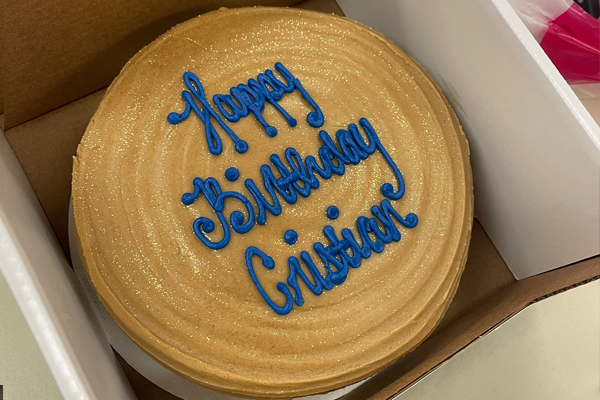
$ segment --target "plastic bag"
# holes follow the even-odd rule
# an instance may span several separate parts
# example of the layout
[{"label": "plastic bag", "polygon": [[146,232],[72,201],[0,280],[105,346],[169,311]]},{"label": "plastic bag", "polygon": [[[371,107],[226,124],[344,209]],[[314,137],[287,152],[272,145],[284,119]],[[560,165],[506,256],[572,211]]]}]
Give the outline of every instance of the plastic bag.
[{"label": "plastic bag", "polygon": [[596,19],[586,12],[582,7],[571,0],[508,0],[551,60],[570,85],[600,84],[600,20]]}]

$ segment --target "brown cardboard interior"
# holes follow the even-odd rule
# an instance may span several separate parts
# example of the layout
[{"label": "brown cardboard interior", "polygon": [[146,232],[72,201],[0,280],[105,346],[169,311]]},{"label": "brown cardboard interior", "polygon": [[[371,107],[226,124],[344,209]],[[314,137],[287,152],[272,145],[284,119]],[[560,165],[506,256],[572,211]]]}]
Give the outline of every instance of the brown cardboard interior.
[{"label": "brown cardboard interior", "polygon": [[257,5],[288,6],[295,4],[299,0],[179,0],[97,1],[65,0],[56,1],[38,0],[6,1],[4,38],[5,52],[5,92],[10,101],[5,104],[5,124],[7,129],[40,115],[109,85],[126,62],[138,51],[161,34],[177,24],[200,14],[223,7],[236,7]]},{"label": "brown cardboard interior", "polygon": [[[532,302],[558,291],[600,276],[600,258],[595,258],[517,282],[477,221],[475,221],[467,265],[456,295],[446,315],[432,336],[413,352],[379,374],[344,398],[350,400],[370,398],[377,399],[386,399],[400,392],[478,338]],[[53,108],[68,101],[66,105],[7,130],[5,135],[23,168],[53,227],[67,256],[69,255],[67,228],[72,158],[88,123],[103,95],[104,89],[89,94],[96,86],[81,86],[72,90],[79,94],[53,99]],[[175,398],[149,382],[119,358],[122,365],[139,399],[171,399]],[[298,6],[329,12],[342,13],[333,0],[308,0]],[[110,81],[119,71],[110,64],[102,65],[110,70]],[[34,116],[46,111],[45,106],[26,112]],[[51,81],[56,77],[49,75],[44,78]],[[54,37],[59,43],[66,38]],[[80,85],[76,80],[71,80],[74,85]],[[211,5],[218,2],[204,2]]]},{"label": "brown cardboard interior", "polygon": [[[2,118],[0,122],[0,128],[4,130],[4,122],[3,124],[4,118],[3,114],[4,112],[4,76],[3,57],[4,59],[3,50],[3,39],[1,34],[0,36],[0,114],[2,114]],[[2,22],[0,18],[0,24]]]},{"label": "brown cardboard interior", "polygon": [[[4,35],[0,33],[0,113],[2,116],[0,119],[0,129],[4,130],[4,79],[5,74],[4,55]],[[5,13],[0,10],[0,27],[4,27],[4,15]]]}]

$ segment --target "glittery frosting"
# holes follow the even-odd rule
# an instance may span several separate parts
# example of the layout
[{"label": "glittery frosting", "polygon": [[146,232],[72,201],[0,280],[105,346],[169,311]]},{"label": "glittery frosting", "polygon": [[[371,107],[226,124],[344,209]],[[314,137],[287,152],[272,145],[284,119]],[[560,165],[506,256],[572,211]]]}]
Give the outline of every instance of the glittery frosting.
[{"label": "glittery frosting", "polygon": [[[246,8],[211,12],[177,26],[139,52],[111,85],[85,133],[73,164],[73,201],[79,248],[90,281],[109,313],[130,338],[158,362],[190,380],[219,391],[246,397],[288,398],[330,391],[370,376],[416,347],[431,333],[444,314],[456,290],[465,263],[472,224],[472,185],[467,143],[456,118],[439,89],[417,63],[381,35],[349,19],[304,10],[269,8]],[[292,204],[283,203],[281,214],[243,234],[238,234],[224,249],[212,250],[201,244],[191,228],[194,219],[212,212],[206,201],[183,205],[181,195],[191,190],[194,177],[221,177],[233,167],[246,179],[260,180],[260,166],[292,146],[304,155],[317,154],[320,145],[319,129],[334,132],[367,117],[403,175],[407,187],[404,196],[391,204],[403,215],[415,212],[420,221],[412,230],[399,226],[403,240],[386,245],[385,251],[367,258],[338,286],[308,300],[287,315],[278,315],[263,301],[245,267],[245,250],[256,245],[275,260],[274,269],[256,268],[257,277],[275,302],[285,300],[274,286],[287,278],[286,259],[325,241],[323,226],[330,225],[337,231],[353,225],[358,216],[370,216],[371,207],[382,201],[381,186],[395,177],[379,152],[338,176],[322,181],[309,197]],[[214,155],[209,151],[202,123],[195,117],[174,125],[166,120],[170,112],[181,110],[182,75],[190,70],[199,77],[209,99],[273,67],[278,61],[284,64],[321,108],[326,120],[321,128],[313,128],[304,117],[314,109],[297,93],[286,94],[278,103],[298,121],[291,127],[275,108],[267,104],[262,112],[266,122],[277,127],[277,135],[270,138],[256,118],[243,118],[229,125],[252,149],[240,155],[229,141],[223,140],[222,154]],[[222,189],[245,193],[243,179],[233,179],[221,180]],[[324,210],[335,203],[340,215],[332,221]],[[293,246],[283,239],[289,229],[299,233]],[[226,205],[227,214],[245,209],[234,202]]]}]

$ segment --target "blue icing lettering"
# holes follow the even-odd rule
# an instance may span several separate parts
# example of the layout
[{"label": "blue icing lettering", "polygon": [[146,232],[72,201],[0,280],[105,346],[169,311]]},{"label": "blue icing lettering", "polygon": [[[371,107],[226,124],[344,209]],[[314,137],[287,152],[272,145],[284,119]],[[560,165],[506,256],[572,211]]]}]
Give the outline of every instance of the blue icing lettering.
[{"label": "blue icing lettering", "polygon": [[253,227],[255,220],[252,206],[246,197],[236,192],[228,191],[223,193],[217,180],[211,177],[208,178],[204,181],[198,177],[193,180],[194,190],[192,193],[185,193],[182,197],[182,202],[186,205],[190,205],[202,194],[214,211],[223,230],[223,238],[217,242],[212,241],[204,234],[213,232],[215,227],[215,222],[205,217],[198,217],[193,223],[193,230],[195,234],[200,240],[204,244],[211,249],[221,249],[229,242],[230,236],[230,232],[229,225],[223,213],[226,198],[231,198],[239,200],[245,207],[248,217],[246,222],[244,222],[244,214],[236,210],[230,214],[230,223],[232,228],[238,233],[246,233]]},{"label": "blue icing lettering", "polygon": [[[193,192],[183,194],[181,202],[190,207],[200,196],[204,197],[214,213],[214,217],[200,216],[193,221],[192,230],[203,244],[214,251],[224,248],[232,238],[231,230],[241,234],[247,233],[257,224],[266,225],[268,215],[277,216],[282,212],[281,200],[293,205],[301,198],[309,197],[312,191],[320,186],[320,179],[330,179],[335,175],[342,176],[350,165],[356,165],[378,151],[394,174],[397,185],[387,182],[382,184],[380,189],[385,199],[371,208],[372,217],[358,216],[355,222],[357,235],[347,228],[342,229],[339,238],[332,226],[324,226],[323,233],[329,244],[314,242],[313,249],[323,268],[319,269],[307,251],[301,251],[299,257],[288,257],[288,275],[286,281],[277,283],[276,288],[285,298],[285,304],[279,305],[267,294],[256,275],[253,262],[258,257],[265,268],[272,270],[276,267],[274,259],[253,245],[246,249],[245,262],[250,278],[265,301],[276,313],[283,315],[290,313],[295,305],[299,307],[305,303],[300,282],[316,296],[344,283],[351,268],[360,268],[363,259],[371,258],[372,252],[381,253],[389,243],[401,241],[401,234],[396,223],[406,228],[414,228],[418,222],[417,216],[411,212],[404,218],[392,206],[389,200],[399,200],[404,196],[405,184],[401,172],[381,142],[377,134],[367,119],[361,117],[359,124],[365,132],[363,136],[356,124],[350,124],[347,130],[339,129],[334,138],[323,130],[319,131],[318,137],[322,143],[316,156],[310,155],[305,158],[294,148],[287,148],[282,156],[273,153],[269,158],[270,164],[260,165],[261,183],[247,178],[243,184],[249,194],[222,190],[218,180],[212,177],[193,179]],[[297,90],[312,109],[305,118],[311,127],[318,128],[324,124],[324,114],[296,77],[280,63],[275,63],[275,69],[282,78],[277,78],[269,69],[244,83],[231,88],[228,94],[215,94],[212,99],[215,109],[208,101],[200,79],[192,72],[184,72],[183,79],[187,88],[181,95],[186,109],[181,113],[172,112],[167,117],[168,123],[177,124],[187,119],[193,110],[203,124],[209,152],[215,155],[223,153],[223,144],[216,127],[221,129],[232,139],[236,152],[245,153],[248,149],[247,142],[237,137],[224,120],[233,124],[251,113],[269,137],[277,136],[278,130],[266,121],[262,113],[267,102],[274,107],[292,128],[298,122],[278,103],[285,94]],[[228,199],[238,200],[245,212],[236,210],[225,216],[225,204]],[[237,168],[231,167],[224,172],[225,179],[233,183],[241,176]],[[284,241],[292,246],[298,239],[297,231],[290,229],[284,233]],[[327,208],[327,217],[333,220],[338,218],[340,209],[332,205]]]},{"label": "blue icing lettering", "polygon": [[298,236],[297,232],[295,230],[289,229],[291,230],[287,230],[284,234],[284,239],[286,242],[287,243],[291,245],[295,244],[297,242]]},{"label": "blue icing lettering", "polygon": [[[189,90],[182,91],[182,98],[185,104],[185,110],[180,114],[173,112],[168,115],[167,119],[170,124],[177,124],[188,118],[192,109],[205,125],[205,131],[208,147],[211,154],[220,154],[222,151],[222,142],[212,123],[212,118],[221,126],[234,142],[237,153],[243,153],[247,151],[248,147],[247,143],[239,139],[235,134],[225,123],[208,102],[202,85],[198,77],[191,72],[186,72],[183,76],[184,82]],[[202,111],[194,100],[194,96],[202,107]]]},{"label": "blue icing lettering", "polygon": [[[356,126],[352,123],[347,130],[337,130],[335,141],[325,130],[319,131],[319,137],[323,143],[319,150],[318,161],[312,155],[303,159],[297,150],[290,148],[285,150],[285,163],[276,153],[270,156],[271,165],[263,164],[260,168],[262,179],[261,189],[253,179],[246,179],[244,184],[250,195],[246,196],[236,192],[222,192],[218,183],[214,178],[207,178],[205,185],[211,185],[214,201],[206,196],[207,192],[198,186],[197,182],[203,182],[201,178],[194,179],[194,192],[183,195],[182,202],[187,205],[192,204],[202,193],[215,212],[225,234],[217,248],[221,248],[229,242],[230,236],[226,218],[221,218],[223,209],[215,208],[217,197],[221,203],[227,198],[236,198],[244,204],[248,213],[248,220],[243,224],[244,216],[240,211],[233,212],[230,217],[231,227],[238,233],[246,233],[252,228],[255,222],[261,226],[267,223],[267,212],[274,216],[280,215],[282,210],[280,198],[289,204],[295,204],[299,196],[308,197],[320,184],[317,175],[323,179],[330,179],[334,174],[341,175],[345,174],[346,165],[355,164],[367,158],[378,150],[396,176],[398,188],[396,191],[391,183],[384,183],[381,187],[382,194],[389,199],[398,200],[404,195],[405,187],[402,175],[395,163],[391,158],[367,119],[363,118],[358,122],[364,130],[368,141],[368,145]],[[194,225],[199,227],[193,230],[203,243],[212,249],[216,244],[207,245],[208,239],[202,232],[209,233],[207,222],[200,217]],[[361,222],[359,228],[367,231],[371,229],[369,224]],[[248,198],[253,198],[257,212],[255,212]],[[377,242],[372,247],[376,252],[381,246]],[[272,166],[281,176],[276,178]]]},{"label": "blue icing lettering", "polygon": [[[372,250],[378,253],[382,252],[387,244],[401,241],[401,235],[394,220],[400,225],[406,228],[415,228],[418,223],[418,217],[413,213],[408,213],[405,219],[393,208],[389,200],[385,199],[371,208],[372,218],[359,216],[356,221],[356,225],[361,244],[360,246],[353,233],[347,227],[342,230],[342,238],[339,238],[331,226],[326,226],[322,231],[331,244],[326,246],[319,242],[314,243],[313,248],[320,259],[325,271],[325,277],[321,273],[307,251],[300,252],[300,258],[307,269],[302,267],[299,259],[293,256],[288,258],[288,274],[287,283],[278,282],[275,288],[285,295],[286,301],[285,306],[279,306],[272,301],[258,280],[254,271],[252,260],[252,256],[259,256],[265,267],[272,270],[276,267],[273,259],[256,247],[252,246],[246,250],[245,259],[248,271],[253,282],[266,303],[278,314],[285,315],[292,311],[294,304],[301,307],[305,302],[299,282],[302,281],[307,288],[315,295],[321,295],[324,290],[330,290],[337,285],[341,285],[346,279],[349,272],[349,267],[356,268],[360,267],[362,260],[370,258]],[[352,256],[348,255],[348,250],[352,250]],[[370,233],[376,237],[374,241]]]},{"label": "blue icing lettering", "polygon": [[232,182],[236,181],[239,177],[239,171],[238,169],[234,167],[229,167],[225,172],[225,177],[228,181]]},{"label": "blue icing lettering", "polygon": [[227,133],[234,143],[235,150],[239,153],[245,153],[248,149],[248,144],[236,135],[223,120],[221,116],[229,122],[237,122],[251,113],[263,128],[268,136],[273,137],[279,133],[275,127],[267,123],[262,114],[266,103],[271,104],[286,120],[289,126],[296,127],[297,121],[284,109],[277,103],[282,97],[284,93],[290,93],[297,89],[303,98],[315,110],[307,113],[307,121],[311,127],[321,127],[324,122],[324,116],[320,108],[304,88],[299,79],[295,78],[279,61],[274,67],[282,77],[285,83],[275,77],[274,73],[268,69],[263,73],[259,74],[256,79],[249,79],[247,84],[240,84],[230,89],[229,94],[218,94],[213,96],[213,102],[218,112],[209,103],[206,98],[206,94],[199,78],[193,73],[189,71],[183,74],[183,79],[187,89],[182,92],[182,98],[186,109],[181,113],[172,112],[167,117],[167,121],[172,124],[177,124],[187,119],[192,111],[196,114],[204,125],[209,152],[215,155],[221,154],[223,149],[222,141],[213,124],[213,119]]},{"label": "blue icing lettering", "polygon": [[260,283],[255,273],[252,258],[257,255],[260,258],[262,263],[265,268],[272,270],[275,266],[274,260],[256,247],[252,246],[245,251],[245,261],[250,277],[265,301],[275,312],[281,315],[286,315],[292,310],[293,304],[293,299],[290,291],[286,284],[279,282],[276,286],[277,290],[284,294],[286,301],[284,306],[278,306],[268,295]]},{"label": "blue icing lettering", "polygon": [[331,205],[333,206],[329,206],[326,212],[329,219],[337,219],[339,215],[339,209],[335,206]]}]

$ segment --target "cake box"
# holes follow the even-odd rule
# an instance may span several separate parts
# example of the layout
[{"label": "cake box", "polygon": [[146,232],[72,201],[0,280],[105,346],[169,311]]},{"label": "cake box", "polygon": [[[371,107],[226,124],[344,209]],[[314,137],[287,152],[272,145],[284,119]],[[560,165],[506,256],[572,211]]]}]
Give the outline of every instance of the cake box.
[{"label": "cake box", "polygon": [[[360,1],[340,0],[339,5],[332,1],[306,1],[296,6],[347,15],[380,31],[421,62],[444,91],[458,115],[470,141],[476,190],[476,217],[469,257],[459,290],[447,314],[435,333],[413,352],[343,397],[347,399],[387,399],[395,396],[533,301],[600,276],[598,243],[598,178],[600,130],[541,51],[505,0],[482,0],[468,4],[433,1],[424,5],[391,0],[370,2],[368,8]],[[157,1],[92,5],[70,0],[49,4],[36,0],[33,5],[10,4],[5,12],[3,87],[5,95],[4,134],[0,139],[0,251],[0,266],[35,336],[65,399],[96,399],[173,398],[114,355],[100,324],[70,268],[67,231],[71,157],[106,87],[133,53],[175,24],[221,6],[273,5],[294,6],[296,1],[239,1],[175,3],[164,7]],[[555,160],[561,167],[548,182],[548,160]]]}]

